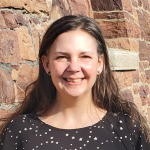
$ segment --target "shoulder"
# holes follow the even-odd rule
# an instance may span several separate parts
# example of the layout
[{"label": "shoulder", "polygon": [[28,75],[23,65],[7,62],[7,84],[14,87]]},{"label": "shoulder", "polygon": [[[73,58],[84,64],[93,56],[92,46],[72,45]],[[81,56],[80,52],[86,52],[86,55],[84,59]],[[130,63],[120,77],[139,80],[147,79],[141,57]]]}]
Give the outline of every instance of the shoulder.
[{"label": "shoulder", "polygon": [[119,113],[108,113],[107,118],[110,123],[113,124],[113,125],[116,130],[117,131],[121,133],[122,133],[122,131],[130,133],[130,134],[139,136],[142,132],[141,126],[139,122],[134,120],[130,115],[126,113],[121,112]]},{"label": "shoulder", "polygon": [[108,111],[107,116],[107,118],[114,123],[119,124],[132,124],[137,123],[135,121],[129,114],[121,112],[119,113],[109,113]]},{"label": "shoulder", "polygon": [[40,123],[36,116],[31,114],[27,114],[25,115],[20,115],[16,117],[7,124],[9,125],[7,125],[5,130],[11,130],[15,131],[16,130],[18,131],[20,129],[28,130],[32,128],[30,127],[37,125],[38,125],[39,127]]}]

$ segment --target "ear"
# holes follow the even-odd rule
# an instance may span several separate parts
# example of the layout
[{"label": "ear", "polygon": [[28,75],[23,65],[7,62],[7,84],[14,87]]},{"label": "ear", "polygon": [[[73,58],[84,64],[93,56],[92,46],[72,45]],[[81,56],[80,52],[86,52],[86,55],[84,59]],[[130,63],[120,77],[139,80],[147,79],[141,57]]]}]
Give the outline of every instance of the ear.
[{"label": "ear", "polygon": [[100,74],[102,72],[104,64],[104,55],[103,54],[99,56],[98,62],[98,66],[97,70]]},{"label": "ear", "polygon": [[50,70],[50,68],[48,56],[44,55],[42,55],[41,60],[46,73],[48,73]]}]

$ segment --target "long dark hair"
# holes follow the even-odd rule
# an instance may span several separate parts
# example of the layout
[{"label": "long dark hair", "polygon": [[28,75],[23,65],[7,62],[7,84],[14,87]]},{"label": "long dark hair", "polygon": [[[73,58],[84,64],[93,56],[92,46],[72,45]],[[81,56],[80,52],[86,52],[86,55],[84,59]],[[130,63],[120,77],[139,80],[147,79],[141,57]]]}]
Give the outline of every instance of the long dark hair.
[{"label": "long dark hair", "polygon": [[69,15],[71,16],[66,16],[59,19],[52,24],[48,29],[43,37],[39,52],[39,72],[38,79],[33,83],[26,89],[26,95],[24,100],[20,107],[6,120],[4,120],[5,123],[1,127],[1,132],[7,123],[16,116],[22,114],[35,114],[39,116],[46,115],[51,107],[55,100],[56,94],[56,89],[52,81],[50,76],[46,73],[43,67],[41,57],[49,54],[50,48],[56,38],[61,34],[65,32],[69,32],[69,31],[78,29],[83,30],[92,36],[97,40],[98,49],[97,50],[99,56],[102,55],[104,56],[104,63],[103,70],[100,76],[97,76],[96,82],[92,88],[92,94],[95,105],[106,110],[110,113],[119,113],[124,112],[128,114],[135,120],[141,124],[143,130],[149,141],[150,141],[149,129],[144,119],[138,111],[134,103],[128,101],[122,98],[120,94],[119,90],[110,68],[109,59],[107,50],[104,38],[99,27],[94,20],[88,17],[83,16],[79,16]]}]

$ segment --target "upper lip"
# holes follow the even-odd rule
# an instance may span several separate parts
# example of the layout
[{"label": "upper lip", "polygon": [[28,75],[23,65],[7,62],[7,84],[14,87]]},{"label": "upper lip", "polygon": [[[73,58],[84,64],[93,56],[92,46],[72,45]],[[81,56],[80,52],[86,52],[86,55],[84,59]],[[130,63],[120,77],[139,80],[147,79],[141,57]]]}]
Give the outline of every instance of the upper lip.
[{"label": "upper lip", "polygon": [[84,77],[82,77],[74,78],[66,77],[64,78],[73,80],[80,79],[84,79]]}]

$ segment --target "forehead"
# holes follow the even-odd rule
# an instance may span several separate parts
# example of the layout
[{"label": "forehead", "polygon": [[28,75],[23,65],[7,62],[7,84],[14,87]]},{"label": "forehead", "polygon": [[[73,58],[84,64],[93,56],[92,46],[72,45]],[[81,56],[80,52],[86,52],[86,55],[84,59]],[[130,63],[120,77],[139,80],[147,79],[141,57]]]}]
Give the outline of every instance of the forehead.
[{"label": "forehead", "polygon": [[56,38],[51,47],[50,53],[64,51],[71,52],[88,51],[92,52],[93,53],[97,53],[97,42],[95,38],[93,37],[88,33],[82,30],[72,30],[74,31],[65,32],[61,34]]}]

